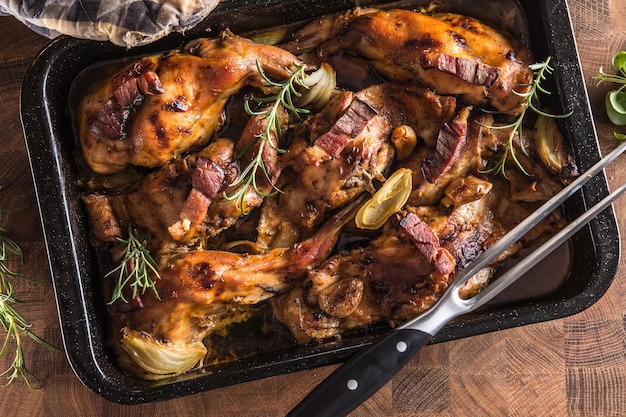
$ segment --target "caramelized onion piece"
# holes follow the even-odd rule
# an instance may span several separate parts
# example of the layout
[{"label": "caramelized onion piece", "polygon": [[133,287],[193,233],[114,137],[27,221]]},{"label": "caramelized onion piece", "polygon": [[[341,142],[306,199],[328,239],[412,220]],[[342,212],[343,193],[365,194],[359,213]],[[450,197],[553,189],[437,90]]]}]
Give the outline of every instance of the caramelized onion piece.
[{"label": "caramelized onion piece", "polygon": [[122,349],[127,352],[132,361],[144,372],[151,374],[141,376],[147,379],[158,379],[170,376],[184,373],[202,364],[202,360],[208,351],[202,342],[176,343],[164,343],[156,340],[146,333],[136,331],[126,328],[123,333],[121,344]]},{"label": "caramelized onion piece", "polygon": [[570,178],[578,173],[572,157],[569,152],[565,140],[559,130],[554,118],[541,115],[539,115],[535,123],[535,133],[534,137],[538,155],[541,160],[548,169],[553,173],[565,178]]},{"label": "caramelized onion piece", "polygon": [[320,109],[328,103],[332,94],[335,90],[336,84],[336,75],[334,70],[329,64],[325,63],[321,65],[319,69],[306,77],[305,82],[308,87],[308,90],[304,91],[298,101],[298,105],[304,107],[310,107],[314,109]]},{"label": "caramelized onion piece", "polygon": [[247,240],[238,240],[224,243],[221,248],[223,250],[239,253],[260,254],[265,252],[268,248],[253,241]]},{"label": "caramelized onion piece", "polygon": [[382,186],[359,210],[355,218],[356,227],[363,229],[375,230],[381,227],[386,222],[389,217],[402,208],[408,199],[412,189],[412,170],[405,168],[400,168],[389,177]]}]

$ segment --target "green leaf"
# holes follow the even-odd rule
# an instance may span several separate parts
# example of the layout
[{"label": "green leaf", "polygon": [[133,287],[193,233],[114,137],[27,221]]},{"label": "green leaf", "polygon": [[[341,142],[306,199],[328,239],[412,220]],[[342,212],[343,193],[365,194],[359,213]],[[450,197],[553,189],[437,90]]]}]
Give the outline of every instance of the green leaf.
[{"label": "green leaf", "polygon": [[612,123],[616,125],[626,125],[626,93],[618,90],[613,90],[606,94],[605,102],[607,114]]},{"label": "green leaf", "polygon": [[614,137],[619,140],[626,140],[626,134],[622,134],[617,132],[614,132]]},{"label": "green leaf", "polygon": [[617,69],[626,72],[626,51],[621,51],[619,52],[613,56],[612,61],[613,66]]},{"label": "green leaf", "polygon": [[541,82],[547,79],[547,76],[552,74],[554,70],[550,65],[551,56],[544,61],[532,64],[528,67],[534,72],[534,78],[532,84],[527,84],[530,88],[527,93],[521,94],[513,91],[514,94],[524,97],[522,105],[522,111],[518,117],[510,124],[497,126],[482,126],[491,129],[511,129],[508,140],[498,161],[495,165],[483,172],[491,174],[500,174],[507,179],[506,170],[507,159],[510,157],[520,171],[526,175],[530,175],[523,166],[515,153],[514,144],[515,134],[520,139],[519,143],[521,149],[524,154],[528,155],[521,139],[523,137],[522,132],[524,118],[528,109],[539,115],[550,118],[565,118],[570,116],[573,112],[569,112],[562,114],[553,114],[545,112],[541,110],[539,93],[550,94],[550,92],[541,86]]},{"label": "green leaf", "polygon": [[122,258],[117,266],[106,274],[105,277],[113,275],[117,275],[117,280],[109,304],[112,304],[119,299],[126,303],[128,303],[123,294],[123,289],[128,286],[132,289],[132,297],[135,298],[139,293],[144,294],[148,289],[152,290],[156,298],[160,299],[156,286],[155,279],[161,279],[158,270],[158,266],[147,249],[147,240],[151,237],[148,235],[140,235],[138,231],[132,225],[128,225],[128,239],[118,238],[118,249],[122,254]]},{"label": "green leaf", "polygon": [[[309,114],[309,109],[296,107],[293,103],[293,96],[300,97],[302,94],[296,90],[295,86],[299,85],[308,88],[304,66],[295,64],[293,72],[288,70],[291,74],[288,78],[282,81],[273,81],[266,76],[261,67],[260,62],[256,61],[257,70],[268,87],[275,87],[279,90],[276,94],[263,98],[254,97],[250,98],[256,102],[270,105],[258,111],[252,111],[248,100],[244,101],[244,109],[249,116],[258,116],[267,119],[266,127],[262,133],[235,158],[239,159],[256,145],[258,148],[256,154],[240,174],[229,186],[235,188],[231,194],[223,193],[224,199],[236,202],[241,211],[242,215],[246,213],[245,199],[250,185],[260,196],[269,196],[280,191],[272,182],[263,159],[263,148],[266,144],[276,149],[279,154],[287,151],[278,147],[278,140],[281,134],[281,122],[279,116],[279,111],[282,106],[299,120],[301,114]],[[272,192],[264,192],[257,187],[257,174],[260,170],[272,187]]]}]

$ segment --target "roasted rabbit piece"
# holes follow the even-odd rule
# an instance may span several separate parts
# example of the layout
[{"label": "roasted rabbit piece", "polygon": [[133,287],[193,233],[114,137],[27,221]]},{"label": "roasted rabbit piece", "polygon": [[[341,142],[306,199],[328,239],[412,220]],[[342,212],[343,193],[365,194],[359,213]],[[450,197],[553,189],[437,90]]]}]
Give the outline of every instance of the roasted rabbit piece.
[{"label": "roasted rabbit piece", "polygon": [[307,123],[311,128],[311,143],[303,136],[297,137],[282,161],[285,165],[277,186],[280,192],[267,199],[262,209],[258,229],[257,244],[267,247],[288,246],[311,235],[323,220],[327,212],[342,207],[369,188],[373,178],[381,175],[393,159],[393,149],[389,137],[391,131],[388,121],[367,104],[349,92],[338,94],[327,108]]},{"label": "roasted rabbit piece", "polygon": [[264,246],[288,245],[300,239],[308,237],[324,218],[325,213],[341,207],[365,191],[373,191],[372,180],[377,179],[381,180],[392,159],[394,152],[390,137],[393,128],[402,125],[411,126],[420,140],[426,143],[435,143],[438,130],[454,116],[456,100],[452,97],[438,96],[428,89],[384,83],[367,88],[359,92],[338,94],[330,105],[305,123],[308,128],[309,140],[300,138],[291,148],[284,159],[285,166],[277,188],[282,191],[266,201],[262,209],[259,230],[258,243]]},{"label": "roasted rabbit piece", "polygon": [[[96,245],[113,242],[116,235],[112,225],[117,225],[117,231],[121,230],[120,224],[131,224],[143,230],[151,236],[150,248],[153,252],[163,255],[175,250],[180,245],[191,246],[213,238],[233,225],[242,215],[263,202],[265,193],[270,193],[274,183],[280,174],[277,150],[271,146],[264,147],[263,158],[268,176],[258,173],[257,189],[248,185],[241,200],[230,200],[225,197],[232,193],[232,183],[242,168],[258,153],[258,144],[253,140],[267,126],[267,118],[255,115],[250,117],[239,140],[235,143],[225,138],[217,138],[199,152],[167,164],[144,177],[134,189],[126,193],[96,194],[86,195],[83,200],[90,214],[92,234]],[[286,125],[287,117],[278,117],[282,124]],[[234,158],[241,153],[241,159]]]},{"label": "roasted rabbit piece", "polygon": [[399,162],[398,167],[407,168],[413,172],[413,189],[409,197],[408,204],[413,206],[430,205],[437,205],[443,196],[446,188],[456,178],[479,172],[482,164],[481,153],[482,142],[481,138],[482,130],[480,125],[474,121],[470,107],[462,107],[450,121],[442,125],[437,133],[434,146],[430,147],[423,146],[419,147],[405,159]]},{"label": "roasted rabbit piece", "polygon": [[197,211],[206,212],[205,202],[209,184],[198,179],[195,189],[193,178],[195,173],[207,170],[223,172],[221,183],[211,183],[215,194],[227,186],[229,181],[236,176],[237,167],[232,162],[234,143],[227,139],[217,139],[200,152],[184,159],[169,163],[144,177],[136,187],[129,192],[102,194],[94,193],[85,195],[82,199],[89,214],[92,245],[100,246],[115,242],[115,238],[122,237],[122,225],[132,225],[151,236],[148,242],[150,252],[158,256],[175,250],[179,245],[177,241],[183,240],[188,247],[195,239],[213,234],[201,223],[190,223],[185,231],[181,229],[181,215],[188,217],[197,216]]},{"label": "roasted rabbit piece", "polygon": [[247,85],[263,88],[265,84],[257,68],[257,62],[267,75],[283,78],[289,76],[289,70],[302,62],[290,53],[276,47],[258,44],[225,31],[216,39],[200,39],[188,43],[182,52],[174,52],[140,59],[130,64],[97,86],[82,99],[78,111],[78,135],[85,159],[94,172],[111,173],[121,170],[129,164],[150,167],[160,166],[186,151],[207,142],[222,122],[222,112],[229,97]]},{"label": "roasted rabbit piece", "polygon": [[290,247],[271,250],[259,255],[241,254],[222,251],[194,251],[178,255],[170,259],[167,266],[161,270],[156,286],[160,299],[150,292],[141,296],[142,307],[131,311],[117,311],[112,305],[111,310],[113,331],[115,348],[128,369],[145,378],[157,378],[185,372],[201,363],[207,351],[201,341],[217,327],[225,325],[229,314],[239,314],[237,306],[256,304],[286,290],[294,280],[301,279],[307,270],[318,265],[331,253],[341,230],[353,217],[358,204],[357,200],[326,221],[312,237]]},{"label": "roasted rabbit piece", "polygon": [[512,132],[512,128],[498,129],[492,115],[474,111],[469,107],[462,107],[451,121],[442,126],[438,133],[434,147],[418,147],[408,157],[398,162],[397,167],[412,169],[413,175],[413,189],[408,201],[409,206],[437,205],[444,196],[444,192],[451,182],[458,178],[471,174],[488,173],[491,167],[498,164],[512,134],[512,151],[508,151],[505,171],[511,191],[510,198],[519,202],[537,202],[546,201],[560,190],[566,182],[577,175],[577,168],[570,153],[565,149],[560,149],[564,159],[570,162],[559,176],[551,173],[538,156],[534,137],[537,133],[531,128],[523,129],[523,136],[520,141],[517,132]]},{"label": "roasted rabbit piece", "polygon": [[[275,317],[288,327],[298,342],[303,343],[327,338],[351,328],[363,326],[382,320],[402,319],[423,311],[435,302],[446,288],[456,264],[453,254],[441,246],[442,237],[424,222],[417,221],[421,226],[406,224],[407,213],[402,221],[388,221],[380,237],[371,242],[368,246],[335,255],[321,266],[310,271],[305,281],[289,293],[272,300]],[[465,224],[488,220],[474,217],[474,212],[470,218],[463,219]],[[454,216],[445,216],[442,221],[454,221]],[[482,238],[490,235],[483,233]]]},{"label": "roasted rabbit piece", "polygon": [[[309,271],[305,280],[289,292],[270,301],[276,318],[287,326],[297,341],[302,343],[329,338],[351,328],[364,326],[383,320],[394,322],[408,319],[425,310],[437,301],[455,273],[477,257],[500,238],[521,219],[531,213],[537,206],[518,204],[512,212],[508,196],[508,186],[499,178],[493,179],[494,183],[472,176],[458,178],[446,190],[449,206],[440,205],[436,206],[408,207],[387,222],[380,236],[365,247],[336,254],[319,267]],[[526,241],[522,241],[509,248],[492,264],[470,279],[460,292],[462,296],[469,297],[485,286],[497,271],[497,264],[517,252]],[[530,240],[551,234],[563,226],[563,220],[557,212],[531,231]]]},{"label": "roasted rabbit piece", "polygon": [[521,111],[520,104],[525,97],[519,95],[528,91],[533,75],[529,67],[533,60],[532,52],[491,27],[470,17],[449,13],[433,15],[398,9],[382,11],[367,9],[357,10],[347,14],[329,17],[306,28],[294,35],[297,41],[287,43],[282,47],[295,51],[310,47],[316,50],[320,60],[332,62],[333,57],[343,52],[353,53],[369,62],[379,74],[389,80],[399,82],[413,82],[433,88],[437,94],[458,96],[467,104],[480,106],[488,104],[500,111],[515,115]]},{"label": "roasted rabbit piece", "polygon": [[550,161],[543,158],[542,152],[546,152],[544,140],[544,132],[540,129],[534,129],[530,126],[526,126],[522,131],[522,138],[519,137],[519,132],[497,127],[502,125],[494,121],[492,115],[482,114],[477,119],[476,123],[486,128],[481,129],[480,150],[483,161],[483,170],[493,169],[498,164],[503,152],[507,152],[504,164],[503,171],[507,178],[511,189],[511,197],[514,201],[525,202],[546,201],[556,194],[567,182],[578,176],[578,169],[569,147],[562,143],[552,147],[549,152],[562,161],[557,173]]},{"label": "roasted rabbit piece", "polygon": [[[271,143],[263,148],[261,157],[265,168],[256,173],[256,185],[236,184],[236,176],[258,155],[260,142],[256,139],[266,128],[269,120],[261,115],[251,116],[234,148],[234,155],[239,157],[229,165],[230,171],[223,169],[210,158],[200,159],[201,165],[196,162],[191,184],[197,183],[192,189],[180,214],[181,219],[169,227],[169,232],[174,239],[183,242],[192,242],[199,238],[211,239],[235,224],[238,219],[263,203],[265,197],[271,194],[274,190],[282,168],[278,156],[278,136],[272,131]],[[288,118],[286,112],[279,110],[277,118],[280,130],[286,129]],[[240,199],[232,197],[242,187]]]}]

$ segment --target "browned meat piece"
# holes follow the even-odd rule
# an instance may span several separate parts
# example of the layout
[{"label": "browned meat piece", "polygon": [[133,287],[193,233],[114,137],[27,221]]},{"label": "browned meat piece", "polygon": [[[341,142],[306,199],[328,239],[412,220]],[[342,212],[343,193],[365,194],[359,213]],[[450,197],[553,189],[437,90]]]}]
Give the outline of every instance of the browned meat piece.
[{"label": "browned meat piece", "polygon": [[[479,191],[475,199],[467,203],[462,203],[449,207],[441,206],[424,206],[407,208],[410,212],[415,214],[426,224],[439,239],[439,245],[450,253],[454,259],[457,269],[463,268],[503,236],[508,231],[496,215],[500,201],[508,198],[508,189],[499,187],[491,187],[489,192],[485,194]],[[519,245],[514,245],[500,260],[507,258],[519,249]],[[456,193],[448,188],[447,193]],[[475,177],[466,177],[471,181]]]},{"label": "browned meat piece", "polygon": [[[535,136],[537,132],[529,126],[522,128],[523,137],[521,141],[516,131],[513,135],[512,150],[508,151],[505,169],[505,173],[511,188],[511,198],[516,201],[533,202],[539,202],[546,201],[557,193],[562,188],[564,183],[578,175],[578,169],[569,150],[565,149],[560,150],[568,162],[562,173],[555,174],[542,162],[538,155]],[[507,145],[512,129],[482,129],[480,151],[484,170],[494,165],[501,157],[501,153]],[[477,121],[484,126],[499,126],[490,115],[480,115]],[[523,167],[524,172],[519,168],[518,163]],[[517,161],[513,159],[513,152]]]},{"label": "browned meat piece", "polygon": [[442,175],[446,173],[457,160],[461,152],[465,143],[468,131],[468,119],[470,115],[470,109],[465,107],[453,121],[444,125],[439,132],[434,157],[423,162],[422,169],[422,173],[425,179],[430,183],[436,182]]},{"label": "browned meat piece", "polygon": [[[212,155],[210,150],[206,152],[208,157],[200,157],[196,163],[192,180],[194,188],[187,200],[192,206],[190,210],[198,209],[194,204],[199,197],[202,210],[196,214],[193,220],[184,207],[181,213],[181,220],[172,225],[168,230],[174,239],[189,242],[199,238],[213,238],[236,223],[239,218],[254,208],[260,206],[266,196],[271,193],[280,174],[277,146],[278,138],[273,134],[269,142],[263,146],[262,155],[265,170],[259,170],[256,175],[256,185],[235,184],[238,175],[258,155],[260,143],[257,138],[267,127],[268,119],[262,116],[257,115],[250,117],[240,138],[228,156]],[[279,112],[278,121],[282,128],[286,127],[288,121],[287,112]],[[230,199],[239,189],[242,193],[241,198]],[[201,190],[204,198],[200,197],[193,190]],[[239,155],[236,161],[231,159]]]},{"label": "browned meat piece", "polygon": [[358,206],[354,203],[331,218],[310,238],[288,248],[275,249],[259,255],[240,254],[222,251],[193,251],[180,254],[169,259],[167,266],[160,271],[160,279],[155,281],[160,300],[150,291],[141,296],[142,308],[129,311],[110,311],[112,316],[116,348],[120,354],[122,349],[131,349],[130,356],[123,359],[131,363],[137,359],[126,339],[132,335],[150,344],[157,339],[160,350],[164,353],[171,349],[171,355],[193,355],[193,351],[180,351],[179,347],[201,342],[216,326],[216,320],[223,320],[234,310],[234,306],[255,304],[286,290],[293,280],[302,278],[306,271],[322,262],[332,251],[341,230],[347,222],[351,221]]},{"label": "browned meat piece", "polygon": [[[197,237],[206,235],[203,225],[187,222],[185,230],[182,230],[181,216],[194,216],[194,205],[201,205],[196,210],[201,212],[207,208],[203,206],[207,197],[198,191],[193,193],[192,182],[196,158],[207,158],[222,165],[227,169],[233,148],[232,142],[226,139],[221,139],[212,143],[198,155],[166,165],[156,171],[145,176],[141,182],[131,192],[120,194],[94,194],[83,197],[83,201],[87,208],[93,232],[98,239],[93,242],[96,247],[113,241],[105,237],[109,225],[114,223],[133,226],[150,235],[149,248],[154,254],[172,251],[176,244],[172,236],[179,240],[186,236],[188,242]],[[172,225],[176,225],[169,233],[168,230]]]},{"label": "browned meat piece", "polygon": [[170,235],[176,240],[189,239],[196,236],[200,229],[194,226],[196,233],[189,233],[192,224],[201,226],[207,215],[208,210],[211,204],[235,177],[237,168],[233,163],[234,145],[229,139],[218,139],[206,147],[196,158],[188,158],[189,162],[194,162],[190,159],[195,159],[195,166],[191,175],[191,189],[180,213],[180,220],[168,227]]},{"label": "browned meat piece", "polygon": [[431,90],[419,87],[401,85],[390,83],[384,83],[369,87],[358,92],[357,96],[368,104],[387,119],[394,128],[403,125],[410,126],[415,132],[418,138],[424,141],[427,146],[434,146],[439,132],[443,124],[451,121],[455,115],[456,101],[454,97],[437,95]]},{"label": "browned meat piece", "polygon": [[[174,242],[167,230],[170,225],[178,221],[184,204],[191,189],[191,172],[184,162],[169,164],[157,171],[145,177],[137,187],[132,192],[125,194],[93,194],[83,197],[83,202],[87,208],[94,238],[94,246],[101,246],[114,241],[108,239],[104,233],[108,227],[98,226],[116,223],[120,225],[132,225],[150,236],[148,249],[154,254],[158,253],[165,248],[172,247]],[[116,237],[124,237],[121,233]]]},{"label": "browned meat piece", "polygon": [[433,232],[425,223],[421,221],[417,215],[413,213],[408,213],[399,223],[400,228],[403,230],[409,239],[417,248],[420,252],[432,265],[435,271],[441,274],[446,275],[452,273],[455,268],[455,261],[447,250],[440,246],[439,238]]},{"label": "browned meat piece", "polygon": [[[463,107],[449,124],[462,126],[461,131],[466,131],[466,135],[454,136],[451,145],[447,143],[451,137],[448,133],[450,128],[441,126],[441,130],[437,135],[437,142],[434,149],[427,147],[419,147],[407,158],[399,162],[398,167],[411,169],[413,173],[413,188],[407,204],[412,206],[431,205],[438,205],[444,195],[444,191],[453,180],[459,177],[464,177],[471,173],[477,174],[481,172],[483,160],[481,151],[482,141],[482,127],[471,116],[469,107]],[[436,172],[436,178],[432,183],[426,177],[427,173],[433,173]]]},{"label": "browned meat piece", "polygon": [[[393,147],[389,139],[391,129],[387,119],[377,114],[371,115],[370,108],[350,93],[338,96],[322,115],[313,120],[311,135],[314,144],[309,146],[305,138],[297,137],[284,158],[284,168],[277,186],[280,192],[267,199],[262,209],[258,229],[258,243],[263,246],[289,245],[311,235],[329,211],[342,207],[371,187],[371,180],[381,175],[393,158]],[[341,150],[335,158],[325,148],[334,153]],[[317,144],[318,138],[322,138],[323,147]],[[359,112],[351,111],[355,107],[360,107]],[[334,120],[328,124],[326,119]],[[331,143],[332,139],[340,144]],[[363,127],[364,119],[368,123]]]},{"label": "browned meat piece", "polygon": [[304,344],[314,340],[323,340],[336,335],[341,331],[339,319],[327,314],[322,314],[320,308],[316,305],[311,305],[306,302],[303,287],[295,287],[286,294],[270,301],[272,306],[273,312],[276,319],[287,327],[298,343]]},{"label": "browned meat piece", "polygon": [[518,106],[524,98],[514,92],[525,93],[533,75],[529,67],[534,60],[530,50],[520,46],[494,29],[472,18],[455,14],[443,14],[429,15],[406,10],[395,9],[386,11],[358,11],[340,17],[328,32],[320,32],[330,41],[318,48],[319,57],[324,60],[341,51],[349,51],[367,59],[378,73],[389,80],[401,82],[414,82],[431,87],[438,94],[458,95],[465,103],[473,105],[484,105],[488,103],[498,110],[517,115],[522,109]]},{"label": "browned meat piece", "polygon": [[[272,191],[272,184],[268,183],[263,174],[258,173],[258,191],[247,185],[242,201],[231,201],[224,198],[224,193],[229,194],[233,188],[231,184],[241,169],[239,164],[247,163],[258,153],[258,145],[254,139],[267,127],[267,118],[252,115],[236,145],[228,139],[218,139],[212,142],[201,151],[182,160],[171,163],[144,177],[136,189],[128,193],[87,197],[83,199],[88,208],[93,229],[100,232],[100,244],[111,242],[106,239],[107,228],[113,221],[124,224],[131,224],[143,230],[151,236],[150,247],[155,253],[164,254],[176,249],[177,244],[191,245],[202,239],[211,239],[234,224],[244,214],[239,204],[244,203],[246,212],[262,203],[265,193]],[[273,182],[280,174],[277,151],[273,146],[265,146],[263,159]],[[248,148],[247,152],[237,161],[233,161],[234,154]],[[287,117],[280,117],[281,124],[286,125]]]},{"label": "browned meat piece", "polygon": [[492,188],[492,183],[486,180],[478,178],[470,174],[465,177],[459,177],[450,182],[444,193],[445,194],[440,203],[446,207],[456,206],[457,207],[484,197]]},{"label": "browned meat piece", "polygon": [[[458,269],[463,268],[538,208],[541,203],[521,203],[512,201],[508,182],[500,177],[478,178],[471,175],[452,182],[445,191],[446,196],[458,195],[464,192],[464,196],[455,203],[448,205],[411,207],[407,210],[415,213],[440,238],[440,245],[453,255]],[[516,244],[503,253],[494,263],[495,264],[509,257],[522,247],[542,237],[555,233],[564,225],[564,220],[558,210],[529,232]],[[474,197],[470,196],[468,190],[474,190]],[[489,181],[490,185],[484,183]]]},{"label": "browned meat piece", "polygon": [[98,246],[115,242],[117,238],[123,237],[123,231],[108,199],[105,195],[89,194],[82,197],[83,202],[87,208],[90,226],[90,243],[94,246]]},{"label": "browned meat piece", "polygon": [[186,222],[200,224],[206,216],[210,204],[212,200],[196,188],[192,188],[182,209],[180,215],[181,219],[184,224],[181,224],[182,230],[177,230],[178,223],[170,227],[170,234],[174,235],[176,239],[186,227]]},{"label": "browned meat piece", "polygon": [[209,199],[215,199],[224,186],[224,182],[226,178],[226,170],[230,162],[230,158],[224,165],[217,162],[202,156],[197,159],[195,169],[192,178],[192,187],[200,192]]},{"label": "browned meat piece", "polygon": [[[415,206],[438,204],[444,196],[444,191],[452,181],[470,174],[481,175],[498,161],[511,133],[511,129],[495,129],[490,126],[498,126],[491,115],[478,112],[474,114],[470,113],[470,107],[461,109],[449,126],[456,125],[454,129],[444,128],[440,131],[435,150],[425,147],[419,147],[407,158],[399,162],[398,167],[413,169],[413,190],[407,204]],[[566,180],[553,175],[538,158],[533,135],[533,129],[523,129],[524,139],[524,150],[521,146],[516,133],[514,137],[513,151],[526,172],[519,170],[509,151],[506,166],[506,173],[511,189],[511,199],[528,202],[545,201],[561,189]],[[576,167],[572,164],[571,171],[576,173]]]},{"label": "browned meat piece", "polygon": [[289,328],[296,339],[301,343],[328,338],[350,328],[362,326],[386,319],[393,319],[398,308],[406,304],[411,305],[415,312],[423,311],[435,302],[447,286],[449,276],[435,272],[430,261],[425,258],[411,242],[402,240],[397,236],[385,235],[366,248],[334,256],[317,269],[311,271],[302,286],[295,287],[289,294],[283,295],[271,301],[275,317]]},{"label": "browned meat piece", "polygon": [[341,153],[349,141],[360,135],[368,124],[376,115],[376,111],[357,97],[355,97],[331,127],[329,131],[324,133],[316,138],[315,145],[320,147],[333,157],[336,158],[340,157]]},{"label": "browned meat piece", "polygon": [[[285,158],[285,168],[278,186],[282,192],[266,201],[261,214],[258,242],[265,246],[288,244],[310,235],[328,211],[340,207],[364,191],[372,191],[371,181],[383,174],[391,161],[394,149],[389,139],[393,126],[410,125],[420,139],[434,144],[440,128],[454,117],[455,99],[436,95],[427,89],[385,83],[370,87],[355,94],[346,93],[336,96],[331,104],[307,122],[314,145],[309,147],[304,140],[296,142]],[[331,138],[338,144],[324,144],[325,148],[333,151],[341,149],[339,156],[335,157],[317,143],[321,140],[323,144]],[[355,107],[362,109],[357,112],[347,110]],[[372,108],[377,113],[373,117],[370,112]],[[368,119],[368,124],[363,127],[363,121]],[[357,137],[351,136],[358,131]]]},{"label": "browned meat piece", "polygon": [[140,104],[146,96],[163,93],[163,89],[158,76],[154,71],[160,61],[160,57],[152,57],[139,60],[123,70],[112,79],[112,97],[108,99],[92,121],[90,128],[93,133],[109,139],[124,139],[126,135],[125,124],[131,109]]},{"label": "browned meat piece", "polygon": [[288,69],[301,62],[295,56],[277,47],[258,44],[226,32],[216,39],[201,39],[190,42],[183,52],[173,52],[160,56],[145,58],[130,65],[100,84],[83,99],[78,110],[79,139],[86,161],[95,172],[112,173],[120,170],[129,164],[151,167],[160,166],[184,152],[207,142],[222,122],[222,112],[228,98],[247,84],[263,88],[264,82],[256,67],[257,62],[268,76],[289,77]]},{"label": "browned meat piece", "polygon": [[[275,186],[282,169],[279,159],[279,153],[278,149],[281,148],[279,141],[280,136],[287,130],[287,126],[289,122],[289,115],[281,105],[277,110],[276,121],[276,125],[271,128],[269,136],[264,144],[259,139],[267,129],[269,120],[263,115],[255,115],[251,117],[245,127],[243,132],[236,145],[235,151],[241,172],[256,159],[260,150],[263,163],[263,170],[257,171],[256,180],[255,184],[261,195],[268,194],[275,190]],[[245,207],[245,212],[256,206]],[[279,132],[274,131],[275,128],[281,131]]]},{"label": "browned meat piece", "polygon": [[[506,211],[510,208],[509,190],[501,178],[495,178],[493,186],[485,186],[486,180],[471,176],[455,182],[446,190],[446,194],[464,196],[449,207],[437,206],[408,207],[406,212],[389,220],[384,227],[382,235],[364,248],[340,253],[332,257],[319,267],[310,271],[305,281],[290,292],[271,301],[275,317],[289,328],[296,339],[301,343],[328,338],[351,328],[363,326],[381,320],[403,320],[411,318],[431,306],[441,295],[454,275],[497,241],[537,206],[516,204],[515,213]],[[471,296],[487,284],[496,271],[497,264],[517,252],[521,246],[537,238],[553,233],[564,224],[557,212],[552,217],[535,228],[530,235],[504,252],[497,260],[474,277],[463,287],[462,296]],[[437,263],[438,255],[443,255],[444,263]],[[471,197],[471,190],[475,190],[475,195]]]}]

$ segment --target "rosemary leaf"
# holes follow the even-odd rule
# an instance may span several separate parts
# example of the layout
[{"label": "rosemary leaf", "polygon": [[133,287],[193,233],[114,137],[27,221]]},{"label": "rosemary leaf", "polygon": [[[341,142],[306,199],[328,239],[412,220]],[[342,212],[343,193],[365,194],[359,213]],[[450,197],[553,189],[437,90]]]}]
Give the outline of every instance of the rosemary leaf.
[{"label": "rosemary leaf", "polygon": [[157,264],[147,249],[147,241],[150,237],[147,235],[140,235],[136,229],[128,225],[128,239],[118,238],[118,248],[123,255],[117,267],[107,273],[104,278],[117,274],[117,281],[109,304],[112,304],[119,299],[128,304],[128,301],[123,294],[124,289],[128,287],[132,288],[132,299],[136,298],[139,294],[143,294],[149,289],[153,291],[158,300],[160,298],[153,277],[160,279]]},{"label": "rosemary leaf", "polygon": [[[224,193],[224,199],[231,201],[235,201],[242,214],[246,214],[245,200],[246,194],[251,188],[260,195],[265,197],[279,191],[272,183],[263,159],[263,150],[265,146],[271,146],[280,153],[286,152],[279,147],[279,143],[274,143],[274,138],[279,139],[281,134],[281,126],[279,112],[283,107],[299,120],[301,115],[309,113],[309,109],[299,108],[294,103],[294,97],[300,97],[301,93],[296,88],[300,87],[307,88],[306,77],[304,66],[294,64],[294,70],[287,79],[280,81],[271,80],[264,72],[257,60],[256,67],[267,88],[279,90],[275,94],[265,97],[252,97],[251,100],[257,103],[266,105],[260,110],[253,110],[248,100],[244,104],[244,109],[249,116],[261,116],[267,120],[266,129],[256,137],[254,141],[235,158],[239,159],[253,148],[257,148],[256,155],[246,167],[242,169],[240,174],[230,186],[235,189],[230,194]],[[274,188],[271,192],[264,192],[258,187],[257,176],[260,172]]]},{"label": "rosemary leaf", "polygon": [[[31,324],[14,306],[24,303],[14,297],[14,288],[10,279],[19,277],[23,278],[20,274],[10,268],[7,263],[11,257],[16,257],[23,263],[25,257],[20,246],[8,234],[7,230],[0,227],[0,322],[6,333],[3,344],[0,348],[0,358],[7,353],[12,345],[14,350],[14,357],[11,364],[0,376],[6,376],[7,380],[5,386],[11,384],[15,379],[22,377],[29,388],[37,388],[32,381],[42,379],[28,370],[26,366],[22,344],[22,335],[26,335],[42,345],[55,350],[60,350],[38,336],[30,330]],[[0,219],[4,211],[0,205]]]},{"label": "rosemary leaf", "polygon": [[518,169],[526,175],[530,174],[525,170],[514,149],[514,138],[518,136],[521,149],[524,154],[528,155],[522,140],[523,126],[523,122],[528,109],[540,115],[552,118],[565,118],[570,116],[571,112],[556,115],[545,112],[541,108],[539,97],[539,92],[548,95],[552,93],[540,84],[547,79],[547,76],[552,74],[554,70],[550,65],[551,57],[548,57],[545,61],[537,63],[531,64],[530,69],[534,71],[533,83],[526,85],[530,87],[529,91],[522,93],[513,91],[514,94],[524,98],[521,104],[522,111],[512,123],[499,126],[483,126],[492,129],[510,129],[510,133],[505,144],[501,156],[494,166],[484,172],[491,174],[498,174],[508,179],[506,172],[506,162],[510,156]]}]

